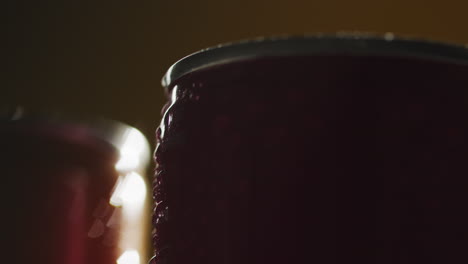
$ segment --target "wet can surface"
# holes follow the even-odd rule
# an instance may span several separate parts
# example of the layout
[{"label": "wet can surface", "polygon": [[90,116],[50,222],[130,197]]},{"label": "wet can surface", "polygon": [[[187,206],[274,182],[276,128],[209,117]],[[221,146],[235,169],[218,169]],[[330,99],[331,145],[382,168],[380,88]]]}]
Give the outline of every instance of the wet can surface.
[{"label": "wet can surface", "polygon": [[357,37],[309,37],[252,41],[209,49],[182,59],[171,68],[164,79],[169,101],[157,133],[158,141],[156,152],[157,165],[154,189],[155,206],[154,225],[155,263],[331,263],[465,263],[468,259],[465,246],[468,240],[468,182],[466,161],[468,157],[468,51],[464,48],[415,41]]}]

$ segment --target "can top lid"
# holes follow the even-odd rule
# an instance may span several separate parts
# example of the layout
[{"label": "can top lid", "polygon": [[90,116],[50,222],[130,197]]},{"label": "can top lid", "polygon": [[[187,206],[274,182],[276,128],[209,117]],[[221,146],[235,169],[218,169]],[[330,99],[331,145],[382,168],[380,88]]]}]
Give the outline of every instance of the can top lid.
[{"label": "can top lid", "polygon": [[[119,162],[123,160],[122,164],[127,166],[121,170],[126,171],[132,165],[132,169],[145,169],[150,160],[150,146],[145,136],[137,129],[129,125],[116,121],[102,118],[92,117],[85,117],[68,114],[66,115],[60,113],[31,111],[26,110],[19,106],[5,106],[0,108],[0,125],[2,128],[9,127],[23,126],[30,127],[45,127],[54,131],[69,127],[74,131],[64,130],[64,133],[72,133],[76,132],[75,139],[79,137],[90,137],[106,143],[116,150],[120,152]],[[124,164],[128,158],[131,162],[138,160],[138,164]]]},{"label": "can top lid", "polygon": [[358,34],[315,35],[307,36],[261,38],[223,44],[198,51],[179,60],[169,68],[162,80],[162,85],[167,89],[173,81],[187,74],[204,68],[246,59],[277,56],[293,56],[327,54],[361,55],[368,56],[392,56],[422,58],[439,61],[462,64],[468,64],[468,46],[460,46],[422,40],[397,38],[391,32],[380,36]]}]

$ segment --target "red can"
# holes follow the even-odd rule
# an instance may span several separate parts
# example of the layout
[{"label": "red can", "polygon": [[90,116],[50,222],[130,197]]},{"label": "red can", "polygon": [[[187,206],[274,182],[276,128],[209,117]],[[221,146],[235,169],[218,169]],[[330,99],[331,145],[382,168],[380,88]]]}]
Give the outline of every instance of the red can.
[{"label": "red can", "polygon": [[[2,118],[0,125],[0,137],[3,190],[2,194],[4,210],[2,214],[2,237],[5,253],[2,257],[3,263],[86,264],[96,263],[103,264],[115,264],[125,251],[127,245],[133,243],[134,249],[140,249],[136,241],[122,242],[123,237],[128,237],[129,218],[127,214],[129,208],[117,197],[116,188],[122,189],[120,182],[128,178],[127,172],[116,169],[117,163],[122,161],[121,148],[130,131],[135,131],[131,127],[110,121],[82,122],[61,118],[27,115],[23,118],[15,114]],[[141,240],[139,233],[143,232],[144,224],[131,231]],[[133,214],[141,223],[142,214]],[[140,196],[140,210],[145,206]],[[137,187],[144,188],[140,180]],[[140,189],[144,196],[145,189]],[[148,161],[142,159],[141,164]]]},{"label": "red can", "polygon": [[154,191],[156,202],[154,221],[155,262],[211,264],[266,263],[361,263],[468,263],[466,244],[468,240],[468,165],[468,50],[463,47],[409,40],[399,40],[388,34],[383,38],[347,36],[263,39],[219,46],[196,53],[181,60],[171,67],[163,80],[169,101],[157,134],[159,143],[156,151],[157,171]]}]

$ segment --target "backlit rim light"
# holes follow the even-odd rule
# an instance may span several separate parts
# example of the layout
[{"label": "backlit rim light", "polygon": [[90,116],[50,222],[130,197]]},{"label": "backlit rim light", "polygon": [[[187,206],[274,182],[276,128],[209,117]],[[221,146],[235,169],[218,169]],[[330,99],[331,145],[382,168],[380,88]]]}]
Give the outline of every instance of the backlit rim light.
[{"label": "backlit rim light", "polygon": [[110,204],[116,207],[118,207],[122,206],[123,202],[121,196],[122,189],[123,185],[123,181],[124,177],[123,176],[119,176],[117,180],[113,191],[111,197],[109,201]]},{"label": "backlit rim light", "polygon": [[109,201],[110,204],[117,207],[116,210],[121,210],[122,220],[119,247],[123,252],[117,261],[117,264],[141,264],[140,259],[140,253],[137,249],[141,250],[142,253],[144,249],[144,239],[145,235],[142,226],[144,226],[143,221],[144,217],[146,216],[144,208],[147,194],[147,186],[143,176],[142,176],[136,172],[131,172],[123,176],[118,177],[116,185]]},{"label": "backlit rim light", "polygon": [[131,249],[132,250],[127,250],[123,252],[123,253],[117,260],[117,264],[140,264],[140,256],[137,250]]},{"label": "backlit rim light", "polygon": [[115,166],[118,171],[122,172],[126,172],[138,170],[144,168],[149,160],[149,145],[146,139],[142,133],[138,130],[134,128],[129,128],[124,134],[122,143],[119,148],[120,154],[120,158]]},{"label": "backlit rim light", "polygon": [[146,195],[146,185],[144,180],[142,176],[136,172],[132,172],[127,174],[124,179],[122,183],[122,187],[120,195],[121,200],[124,206],[133,207],[143,205]]},{"label": "backlit rim light", "polygon": [[114,168],[120,173],[110,198],[109,203],[121,212],[121,220],[119,250],[121,254],[115,263],[120,264],[141,264],[141,255],[145,255],[145,243],[144,220],[146,216],[145,209],[147,194],[147,185],[145,179],[141,174],[145,173],[145,169],[150,159],[150,151],[148,142],[143,134],[138,130],[134,128],[128,128],[124,132],[119,144],[116,145],[120,153],[120,157]]},{"label": "backlit rim light", "polygon": [[131,172],[124,176],[119,176],[115,187],[109,202],[112,205],[118,207],[125,205],[127,208],[132,207],[141,207],[144,203],[146,197],[147,187],[143,177],[139,174],[135,172]]}]

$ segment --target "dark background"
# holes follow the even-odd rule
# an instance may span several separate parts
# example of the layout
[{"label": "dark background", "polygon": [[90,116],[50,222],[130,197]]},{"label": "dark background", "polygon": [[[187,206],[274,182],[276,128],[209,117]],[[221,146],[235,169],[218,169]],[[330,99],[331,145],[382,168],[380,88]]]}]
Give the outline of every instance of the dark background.
[{"label": "dark background", "polygon": [[325,1],[297,0],[284,1],[274,0],[239,0],[233,1],[213,0],[197,1],[193,0],[113,1],[8,1],[1,6],[5,28],[2,35],[5,76],[1,81],[2,92],[0,105],[20,104],[32,109],[47,110],[104,117],[122,121],[143,130],[154,145],[153,132],[159,122],[160,112],[164,99],[160,81],[167,68],[178,59],[202,48],[224,42],[260,36],[345,31],[359,31],[381,33],[390,31],[397,34],[462,44],[468,42],[468,1],[447,0],[443,1],[373,0],[329,0]]}]

